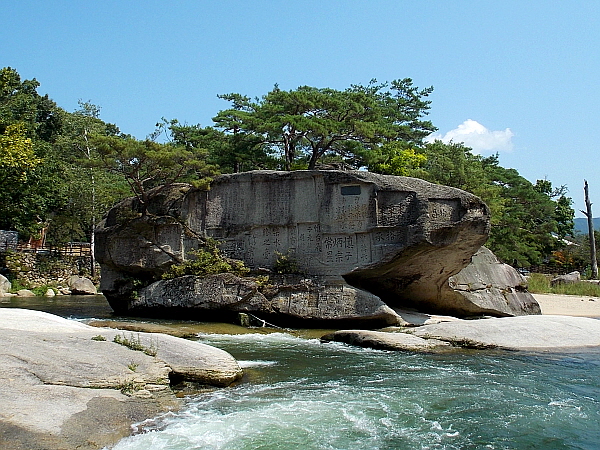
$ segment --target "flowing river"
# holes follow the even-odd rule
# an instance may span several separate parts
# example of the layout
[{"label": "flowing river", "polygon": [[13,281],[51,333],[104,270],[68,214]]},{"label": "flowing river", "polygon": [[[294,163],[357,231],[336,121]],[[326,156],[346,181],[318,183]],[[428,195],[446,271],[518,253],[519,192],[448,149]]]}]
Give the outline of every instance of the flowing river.
[{"label": "flowing river", "polygon": [[[223,326],[220,333],[208,332],[219,327],[198,324],[198,340],[228,351],[239,360],[246,374],[242,382],[230,388],[214,390],[190,396],[182,410],[138,424],[137,434],[120,441],[113,450],[176,450],[217,449],[221,450],[358,449],[600,449],[600,351],[556,355],[491,351],[461,351],[449,354],[424,354],[370,350],[331,343],[323,344],[306,331],[266,333],[259,329],[249,333],[244,329],[224,334],[236,327]],[[48,306],[50,300],[4,303],[0,306],[27,307],[79,319],[111,316],[107,305],[87,301],[88,309],[81,307],[81,300],[71,310],[57,299],[54,308]]]}]

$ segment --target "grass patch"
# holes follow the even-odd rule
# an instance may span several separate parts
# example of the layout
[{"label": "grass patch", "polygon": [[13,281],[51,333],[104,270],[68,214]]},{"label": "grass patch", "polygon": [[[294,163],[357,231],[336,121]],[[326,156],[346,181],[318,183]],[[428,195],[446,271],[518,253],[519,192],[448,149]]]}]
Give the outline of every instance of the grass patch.
[{"label": "grass patch", "polygon": [[600,297],[600,287],[599,285],[583,281],[570,284],[560,284],[555,286],[551,286],[551,277],[537,273],[533,273],[529,275],[528,282],[528,292],[543,294],[548,293],[566,295],[573,295],[591,297]]},{"label": "grass patch", "polygon": [[124,381],[121,385],[117,386],[121,393],[130,397],[133,393],[142,389],[142,386],[132,380]]},{"label": "grass patch", "polygon": [[132,350],[140,351],[150,356],[156,356],[158,350],[157,346],[153,342],[149,347],[142,344],[139,334],[135,337],[132,332],[129,337],[118,335],[114,336],[113,342],[124,346]]},{"label": "grass patch", "polygon": [[100,335],[96,335],[91,338],[91,340],[98,341],[106,341],[106,338],[104,336]]}]

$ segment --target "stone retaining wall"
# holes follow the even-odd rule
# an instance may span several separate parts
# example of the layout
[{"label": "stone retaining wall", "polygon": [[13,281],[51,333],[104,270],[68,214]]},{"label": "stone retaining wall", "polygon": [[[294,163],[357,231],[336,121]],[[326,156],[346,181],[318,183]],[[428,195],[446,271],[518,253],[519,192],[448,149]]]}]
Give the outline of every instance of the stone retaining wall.
[{"label": "stone retaining wall", "polygon": [[[70,277],[74,275],[78,275],[90,277],[90,273],[91,257],[77,257],[31,253],[4,252],[0,254],[0,268],[5,268],[6,273],[4,275],[31,287],[36,287],[48,285],[61,285],[66,286]],[[100,270],[98,265],[96,271],[96,276],[93,281],[98,283]]]}]

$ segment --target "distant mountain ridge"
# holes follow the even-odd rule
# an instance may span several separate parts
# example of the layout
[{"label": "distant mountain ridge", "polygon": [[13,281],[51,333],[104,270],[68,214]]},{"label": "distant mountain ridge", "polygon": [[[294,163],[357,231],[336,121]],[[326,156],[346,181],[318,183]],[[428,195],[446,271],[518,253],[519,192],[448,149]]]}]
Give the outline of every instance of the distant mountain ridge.
[{"label": "distant mountain ridge", "polygon": [[[577,231],[581,233],[587,233],[588,231],[588,225],[587,218],[575,218],[574,221],[574,227],[575,231]],[[593,218],[593,223],[595,231],[596,230],[600,230],[600,218]]]}]

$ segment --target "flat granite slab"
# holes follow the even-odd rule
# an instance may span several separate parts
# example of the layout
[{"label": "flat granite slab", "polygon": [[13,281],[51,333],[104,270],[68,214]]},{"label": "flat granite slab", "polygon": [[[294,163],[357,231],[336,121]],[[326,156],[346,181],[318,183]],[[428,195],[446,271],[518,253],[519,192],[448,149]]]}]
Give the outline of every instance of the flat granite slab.
[{"label": "flat granite slab", "polygon": [[[243,370],[229,353],[204,344],[161,334],[125,332],[113,329],[97,328],[42,312],[20,309],[0,308],[0,437],[0,448],[4,450],[21,449],[98,449],[113,443],[130,433],[130,424],[178,407],[178,401],[169,386],[174,374],[177,380],[190,380],[214,386],[225,386],[240,378]],[[137,345],[137,350],[115,342],[115,337]]]},{"label": "flat granite slab", "polygon": [[410,331],[413,335],[427,339],[436,339],[448,342],[459,346],[475,348],[498,348],[512,350],[558,351],[571,349],[600,348],[600,320],[591,318],[549,315],[531,315],[526,316],[472,320],[460,320],[421,326]]},{"label": "flat granite slab", "polygon": [[596,349],[600,351],[600,320],[582,317],[530,315],[526,316],[469,320],[436,318],[434,321],[426,320],[423,325],[416,325],[417,320],[412,321],[409,328],[391,328],[377,331],[367,330],[340,330],[321,337],[322,342],[341,342],[351,345],[378,349],[422,352],[443,351],[460,348],[520,350],[552,352],[573,351]]},{"label": "flat granite slab", "polygon": [[402,332],[390,332],[366,330],[343,330],[325,335],[320,339],[324,342],[342,342],[351,345],[362,347],[384,350],[400,350],[422,352],[427,352],[450,347],[449,343],[434,339],[426,339]]}]

